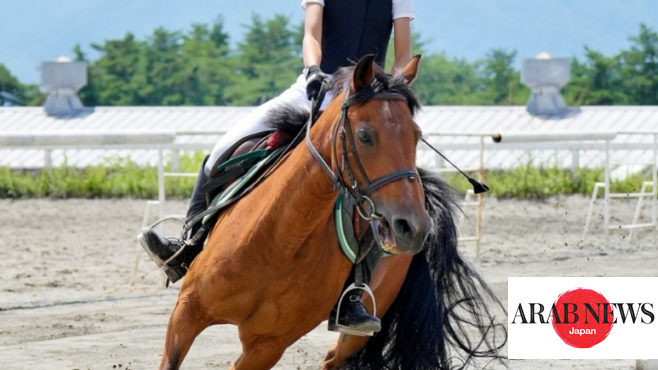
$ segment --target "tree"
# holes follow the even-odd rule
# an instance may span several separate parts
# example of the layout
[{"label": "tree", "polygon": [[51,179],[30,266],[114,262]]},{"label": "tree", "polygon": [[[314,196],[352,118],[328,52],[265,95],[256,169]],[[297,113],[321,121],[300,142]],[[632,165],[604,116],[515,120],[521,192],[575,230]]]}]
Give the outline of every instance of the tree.
[{"label": "tree", "polygon": [[18,80],[15,76],[13,76],[10,72],[4,65],[0,64],[0,106],[18,104],[22,100],[20,96],[23,92],[24,88],[22,84]]},{"label": "tree", "polygon": [[99,101],[98,96],[98,92],[99,88],[97,85],[99,81],[95,78],[92,77],[90,69],[93,68],[92,64],[87,57],[80,44],[76,44],[76,46],[72,50],[75,56],[75,61],[84,61],[87,65],[87,85],[82,88],[78,93],[78,95],[83,105],[88,106],[97,106]]},{"label": "tree", "polygon": [[[80,94],[83,102],[86,106],[109,105],[141,105],[147,103],[140,97],[140,93],[136,87],[136,80],[143,46],[143,42],[137,41],[132,33],[127,33],[123,39],[113,40],[106,40],[103,45],[91,44],[92,48],[101,53],[101,57],[94,62],[88,65],[88,86],[82,89]],[[84,58],[84,53],[77,56]]]},{"label": "tree", "polygon": [[[89,62],[89,84],[79,94],[86,105],[227,105],[232,102],[225,91],[233,82],[233,70],[228,42],[229,36],[224,30],[223,21],[220,17],[211,24],[193,24],[189,32],[170,31],[161,27],[156,29],[145,41],[137,41],[131,33],[119,40],[106,40],[103,45],[91,45],[102,54],[96,62]],[[78,60],[86,60],[85,54],[78,45],[74,50]]]},{"label": "tree", "polygon": [[26,85],[22,84],[3,64],[0,64],[0,106],[11,105],[42,105],[45,100],[45,95],[39,89],[37,85],[30,84]]},{"label": "tree", "polygon": [[482,84],[474,65],[462,59],[449,58],[443,53],[426,56],[422,58],[420,72],[413,86],[415,92],[423,104],[430,105],[473,105],[481,103]]},{"label": "tree", "polygon": [[523,104],[527,101],[530,91],[520,83],[520,73],[514,69],[513,64],[517,54],[516,51],[507,51],[503,49],[493,49],[487,55],[485,59],[477,64],[482,70],[482,75],[484,82],[484,96],[485,104],[504,105]]},{"label": "tree", "polygon": [[238,105],[258,105],[276,96],[292,84],[302,68],[302,63],[299,56],[296,52],[299,46],[295,45],[295,32],[289,28],[289,19],[282,15],[276,15],[271,19],[264,21],[257,15],[253,15],[251,24],[247,26],[247,33],[243,42],[238,44],[238,54],[236,58],[235,72],[238,78],[237,84],[231,87],[230,92],[234,98],[234,103]]},{"label": "tree", "polygon": [[641,24],[639,35],[628,38],[632,43],[630,50],[622,51],[619,56],[621,64],[620,78],[623,82],[624,89],[630,98],[635,104],[644,105],[658,105],[658,33],[651,29],[646,24]]},{"label": "tree", "polygon": [[615,56],[606,56],[597,51],[585,46],[585,60],[581,62],[575,57],[572,62],[572,79],[565,89],[565,99],[569,104],[578,105],[620,105],[624,104],[639,105],[658,105],[658,33],[641,23],[639,35],[628,38],[632,42],[630,50],[623,50]]},{"label": "tree", "polygon": [[185,102],[181,84],[185,77],[183,71],[182,56],[180,52],[182,41],[182,35],[180,31],[169,31],[159,26],[143,45],[138,59],[137,72],[133,81],[136,86],[141,105],[181,105]]},{"label": "tree", "polygon": [[231,100],[226,91],[228,87],[234,83],[233,69],[232,62],[229,56],[228,34],[224,31],[222,18],[218,18],[210,27],[203,24],[195,24],[187,35],[184,35],[181,47],[182,59],[182,80],[180,84],[184,105],[230,105]]},{"label": "tree", "polygon": [[565,99],[568,104],[573,105],[610,105],[629,104],[630,100],[623,90],[623,83],[620,71],[620,61],[619,57],[606,57],[601,53],[585,46],[586,59],[583,63],[575,59],[572,62],[572,79],[565,89]]}]

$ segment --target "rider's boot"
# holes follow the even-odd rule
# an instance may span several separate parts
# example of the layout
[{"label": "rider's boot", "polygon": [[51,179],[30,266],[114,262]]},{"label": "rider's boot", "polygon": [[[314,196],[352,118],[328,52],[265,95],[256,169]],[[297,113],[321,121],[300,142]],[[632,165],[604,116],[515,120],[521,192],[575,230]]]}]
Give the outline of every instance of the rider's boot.
[{"label": "rider's boot", "polygon": [[[200,252],[203,248],[203,244],[205,240],[205,236],[195,238],[196,244],[172,237],[164,238],[157,234],[157,232],[149,227],[144,227],[139,238],[140,243],[146,252],[157,265],[162,268],[172,283],[181,279],[186,273],[192,261]],[[195,184],[186,218],[188,220],[207,208],[206,194],[202,186],[208,181],[208,177],[205,173],[204,168],[208,157],[206,157],[203,162]],[[191,236],[194,236],[201,227],[200,222],[192,228]]]},{"label": "rider's boot", "polygon": [[[350,332],[361,332],[359,333],[378,332],[381,330],[381,323],[380,319],[368,313],[361,299],[362,290],[358,289],[348,292],[343,299],[339,312],[340,316],[336,319],[339,325],[348,327]],[[358,284],[362,283],[366,284],[370,282],[374,270],[382,256],[381,248],[373,248],[362,262],[354,266],[346,285],[356,282]],[[358,280],[356,275],[360,275]]]},{"label": "rider's boot", "polygon": [[353,291],[344,298],[340,308],[340,315],[337,320],[340,325],[349,327],[351,329],[360,332],[379,332],[381,329],[381,321],[376,317],[369,314],[368,313],[361,299],[361,291]]}]

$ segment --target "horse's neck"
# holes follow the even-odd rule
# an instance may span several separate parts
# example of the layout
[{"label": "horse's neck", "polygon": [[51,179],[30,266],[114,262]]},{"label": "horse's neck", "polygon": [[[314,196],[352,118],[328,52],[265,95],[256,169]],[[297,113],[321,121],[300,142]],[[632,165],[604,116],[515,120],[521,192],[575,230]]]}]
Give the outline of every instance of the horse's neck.
[{"label": "horse's neck", "polygon": [[[325,229],[331,225],[333,207],[337,194],[330,179],[311,154],[305,143],[302,142],[263,185],[263,196],[266,192],[272,198],[264,203],[266,209],[262,210],[264,216],[271,217],[276,229],[277,239],[282,238],[283,243],[289,248],[294,248],[301,245],[312,233],[323,234]],[[336,115],[327,112],[318,121],[311,133],[312,142],[322,157],[331,165],[331,128]]]}]

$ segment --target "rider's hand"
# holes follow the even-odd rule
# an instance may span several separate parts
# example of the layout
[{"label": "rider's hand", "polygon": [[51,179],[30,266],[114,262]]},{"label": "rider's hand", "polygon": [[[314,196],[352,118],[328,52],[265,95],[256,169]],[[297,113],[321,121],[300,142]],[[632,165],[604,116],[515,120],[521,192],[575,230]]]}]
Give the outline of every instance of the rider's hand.
[{"label": "rider's hand", "polygon": [[317,65],[312,65],[307,68],[306,73],[306,87],[307,97],[309,100],[313,99],[317,99],[323,82],[328,80],[329,76],[324,73]]}]

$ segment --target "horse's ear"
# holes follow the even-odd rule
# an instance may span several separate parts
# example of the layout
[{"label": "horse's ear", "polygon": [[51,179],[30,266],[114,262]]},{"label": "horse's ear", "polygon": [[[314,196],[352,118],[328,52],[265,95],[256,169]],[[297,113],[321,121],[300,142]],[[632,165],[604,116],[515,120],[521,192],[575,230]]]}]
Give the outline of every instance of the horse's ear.
[{"label": "horse's ear", "polygon": [[414,56],[402,70],[401,73],[404,77],[408,85],[411,85],[417,76],[418,68],[421,57],[421,55],[419,54]]},{"label": "horse's ear", "polygon": [[353,76],[353,87],[355,92],[357,92],[371,84],[374,78],[374,63],[375,55],[366,55],[359,61],[355,68]]}]

